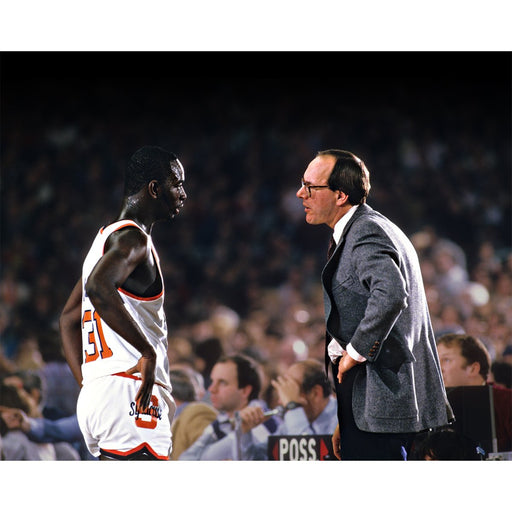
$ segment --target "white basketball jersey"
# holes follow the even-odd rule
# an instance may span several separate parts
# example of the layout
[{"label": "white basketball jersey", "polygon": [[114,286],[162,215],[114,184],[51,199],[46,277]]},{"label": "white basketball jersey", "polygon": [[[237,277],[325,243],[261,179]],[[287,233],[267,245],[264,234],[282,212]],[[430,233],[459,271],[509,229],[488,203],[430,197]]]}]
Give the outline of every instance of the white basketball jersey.
[{"label": "white basketball jersey", "polygon": [[[122,220],[100,229],[83,264],[82,279],[82,333],[83,361],[82,366],[83,384],[99,377],[123,372],[136,365],[141,355],[134,347],[108,326],[95,309],[85,291],[85,285],[94,267],[104,253],[104,246],[109,235],[115,231],[127,226],[134,226],[143,231],[136,223],[130,220]],[[152,242],[151,237],[147,234],[149,247],[153,254],[162,283],[162,291],[159,295],[149,298],[136,296],[120,288],[118,290],[127,311],[139,326],[155,350],[157,356],[156,373],[155,377],[157,382],[172,390],[168,374],[167,339],[167,326],[163,307],[164,299],[163,281],[158,256]]]}]

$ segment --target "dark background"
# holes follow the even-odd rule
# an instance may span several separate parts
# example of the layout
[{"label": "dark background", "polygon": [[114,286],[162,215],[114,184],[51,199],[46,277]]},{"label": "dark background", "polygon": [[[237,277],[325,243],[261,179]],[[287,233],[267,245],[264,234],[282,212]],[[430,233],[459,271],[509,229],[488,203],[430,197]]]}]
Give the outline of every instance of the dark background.
[{"label": "dark background", "polygon": [[500,255],[511,249],[511,52],[121,52],[5,52],[1,54],[1,275],[25,286],[29,298],[9,308],[11,327],[1,340],[12,354],[23,332],[54,327],[69,292],[80,275],[82,260],[98,228],[116,217],[122,196],[123,169],[130,155],[143,144],[158,144],[176,153],[185,166],[188,201],[176,221],[155,227],[154,237],[165,268],[169,325],[181,325],[205,316],[210,300],[225,303],[243,316],[248,313],[257,290],[286,284],[291,268],[304,269],[306,259],[315,262],[307,279],[317,282],[325,252],[328,229],[307,226],[295,193],[305,168],[318,150],[333,147],[351,150],[366,162],[373,183],[368,203],[397,222],[409,236],[428,225],[463,248],[471,268],[480,244],[488,240]]}]

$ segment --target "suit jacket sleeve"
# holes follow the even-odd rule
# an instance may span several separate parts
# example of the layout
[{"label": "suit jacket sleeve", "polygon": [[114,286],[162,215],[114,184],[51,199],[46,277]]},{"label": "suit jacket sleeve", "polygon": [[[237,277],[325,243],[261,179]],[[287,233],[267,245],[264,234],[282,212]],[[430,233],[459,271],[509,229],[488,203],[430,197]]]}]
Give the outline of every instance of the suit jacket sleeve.
[{"label": "suit jacket sleeve", "polygon": [[359,235],[353,246],[351,258],[359,284],[368,295],[365,311],[352,337],[349,341],[357,352],[371,362],[375,361],[378,357],[382,348],[382,340],[387,339],[389,334],[403,310],[407,307],[408,293],[407,286],[400,268],[401,264],[398,250],[387,236],[378,229],[366,231]]}]

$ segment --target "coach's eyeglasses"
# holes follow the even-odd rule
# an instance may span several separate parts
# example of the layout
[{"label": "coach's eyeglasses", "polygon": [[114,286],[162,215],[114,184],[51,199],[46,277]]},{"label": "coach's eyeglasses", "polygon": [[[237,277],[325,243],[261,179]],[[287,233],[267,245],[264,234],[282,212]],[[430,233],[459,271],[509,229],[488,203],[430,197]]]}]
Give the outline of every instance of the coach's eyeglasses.
[{"label": "coach's eyeglasses", "polygon": [[307,184],[302,178],[301,181],[301,188],[304,187],[305,187],[308,193],[308,197],[311,197],[312,193],[312,189],[329,188],[330,188],[329,185],[315,185]]}]

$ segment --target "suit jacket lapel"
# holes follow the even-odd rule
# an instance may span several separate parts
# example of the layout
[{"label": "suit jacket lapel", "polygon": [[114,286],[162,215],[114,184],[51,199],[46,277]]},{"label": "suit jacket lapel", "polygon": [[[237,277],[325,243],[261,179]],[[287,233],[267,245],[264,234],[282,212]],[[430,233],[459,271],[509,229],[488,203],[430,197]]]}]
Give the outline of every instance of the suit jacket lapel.
[{"label": "suit jacket lapel", "polygon": [[[361,216],[369,213],[372,209],[368,205],[364,204],[358,207],[344,229],[341,237],[333,254],[324,267],[321,276],[324,292],[329,296],[329,301],[325,304],[326,308],[326,325],[329,319],[334,300],[331,293],[332,291],[332,278],[338,266],[344,244],[345,237],[355,220]],[[330,334],[326,331],[325,359],[326,373],[328,370],[330,360],[327,348],[331,338]]]},{"label": "suit jacket lapel", "polygon": [[355,220],[363,215],[367,214],[373,209],[365,203],[358,206],[356,210],[348,222],[344,229],[341,237],[338,246],[341,244],[345,237]]},{"label": "suit jacket lapel", "polygon": [[372,208],[366,204],[361,204],[356,210],[348,222],[343,231],[340,239],[334,252],[332,256],[323,268],[322,277],[325,277],[329,282],[332,277],[334,271],[337,267],[346,235],[354,222],[358,218],[370,212]]}]

